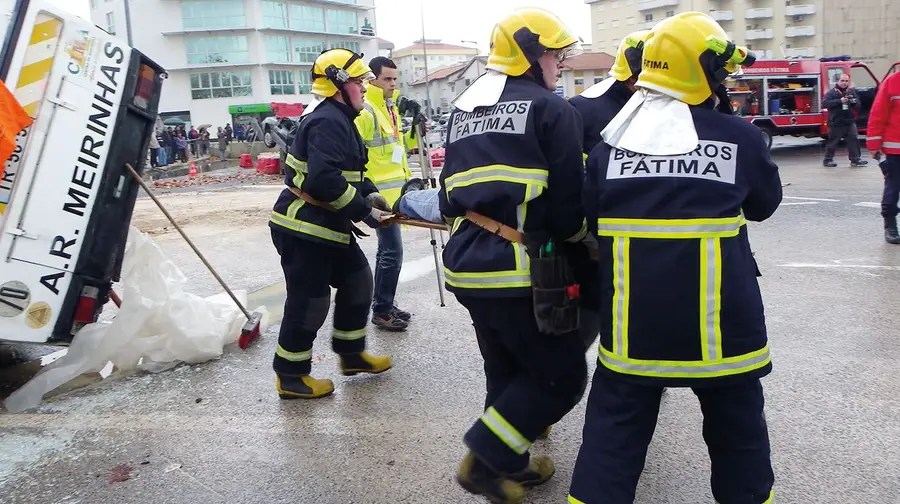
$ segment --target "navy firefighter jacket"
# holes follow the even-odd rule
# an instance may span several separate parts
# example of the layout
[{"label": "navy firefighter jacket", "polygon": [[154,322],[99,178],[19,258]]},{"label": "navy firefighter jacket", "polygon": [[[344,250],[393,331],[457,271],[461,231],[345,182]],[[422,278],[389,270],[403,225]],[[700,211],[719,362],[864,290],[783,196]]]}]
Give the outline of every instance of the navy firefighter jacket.
[{"label": "navy firefighter jacket", "polygon": [[555,239],[557,243],[576,242],[586,236],[587,230],[580,197],[583,177],[581,120],[576,110],[563,99],[539,85],[529,77],[509,77],[497,104],[487,107],[477,107],[472,113],[454,109],[448,124],[445,165],[440,176],[441,188],[439,202],[441,214],[453,228],[443,255],[447,289],[455,293],[474,296],[515,297],[531,295],[530,259],[525,245],[509,241],[480,227],[464,218],[468,209],[526,233],[537,233]]},{"label": "navy firefighter jacket", "polygon": [[693,386],[767,375],[772,370],[763,307],[745,221],[763,221],[773,214],[782,200],[782,187],[777,166],[772,162],[759,129],[741,119],[715,111],[707,105],[691,107],[700,145],[688,154],[672,156],[647,156],[616,149],[602,142],[589,154],[583,199],[589,227],[599,238],[602,255],[599,284],[603,319],[598,370],[613,373],[628,380],[664,386]]},{"label": "navy firefighter jacket", "polygon": [[617,81],[602,95],[595,98],[589,98],[580,95],[573,97],[569,100],[570,104],[576,108],[580,114],[584,123],[583,134],[583,150],[585,159],[597,144],[602,141],[601,133],[612,119],[618,114],[634,93],[622,81]]},{"label": "navy firefighter jacket", "polygon": [[[285,183],[288,187],[282,191],[274,206],[269,225],[273,230],[290,233],[302,238],[333,246],[349,246],[354,240],[351,223],[364,219],[371,211],[371,206],[365,199],[370,193],[377,192],[377,188],[366,176],[367,151],[352,120],[359,114],[351,107],[328,98],[301,120],[298,130],[285,162]],[[317,201],[329,204],[333,211],[308,203],[294,194],[289,187],[299,188]]]}]

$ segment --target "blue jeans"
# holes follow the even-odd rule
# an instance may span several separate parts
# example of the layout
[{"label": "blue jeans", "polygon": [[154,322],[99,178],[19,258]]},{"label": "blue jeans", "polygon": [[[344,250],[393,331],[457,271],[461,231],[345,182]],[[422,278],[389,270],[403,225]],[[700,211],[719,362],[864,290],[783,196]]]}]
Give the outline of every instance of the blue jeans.
[{"label": "blue jeans", "polygon": [[424,190],[408,192],[401,197],[398,207],[399,211],[410,218],[419,219],[436,223],[443,223],[439,208],[438,189],[426,189]]},{"label": "blue jeans", "polygon": [[395,224],[387,227],[377,229],[378,246],[374,276],[374,291],[372,311],[374,315],[384,315],[390,312],[394,304],[394,300],[403,260],[403,252],[400,226]]}]

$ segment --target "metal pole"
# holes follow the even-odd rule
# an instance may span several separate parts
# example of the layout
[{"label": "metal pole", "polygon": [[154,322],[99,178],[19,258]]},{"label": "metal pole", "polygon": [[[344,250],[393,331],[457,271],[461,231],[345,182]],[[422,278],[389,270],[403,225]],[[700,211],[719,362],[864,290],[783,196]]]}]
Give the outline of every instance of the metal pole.
[{"label": "metal pole", "polygon": [[422,44],[424,61],[425,71],[425,81],[426,103],[426,112],[429,119],[433,113],[432,110],[432,106],[430,98],[430,86],[428,76],[429,78],[427,47],[425,36],[424,11],[424,4],[420,4],[420,10],[422,34]]},{"label": "metal pole", "polygon": [[[430,154],[427,150],[427,143],[425,137],[425,125],[421,123],[417,126],[418,132],[419,147],[418,151],[423,180],[424,178],[428,184],[433,184],[433,179],[430,165],[431,161]],[[437,243],[434,229],[429,228],[431,243],[433,249],[433,253],[441,307],[445,307],[445,302],[438,255]],[[441,233],[441,240],[443,245],[443,236]],[[431,186],[436,189],[436,184]]]},{"label": "metal pole", "polygon": [[130,47],[133,47],[132,32],[130,10],[130,0],[124,0],[124,8],[126,28],[126,34],[127,42]]}]

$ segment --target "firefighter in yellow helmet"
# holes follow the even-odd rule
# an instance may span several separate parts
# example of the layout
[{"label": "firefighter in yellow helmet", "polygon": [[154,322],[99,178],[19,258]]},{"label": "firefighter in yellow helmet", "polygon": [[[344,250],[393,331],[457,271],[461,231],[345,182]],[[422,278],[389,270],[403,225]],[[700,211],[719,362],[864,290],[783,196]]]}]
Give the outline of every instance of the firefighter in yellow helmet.
[{"label": "firefighter in yellow helmet", "polygon": [[316,98],[305,111],[286,159],[285,180],[286,186],[275,203],[269,224],[273,242],[280,256],[286,282],[287,298],[273,365],[276,375],[276,387],[281,399],[324,397],[335,391],[332,380],[311,378],[312,347],[318,330],[325,321],[330,305],[331,286],[336,288],[331,347],[339,356],[339,366],[344,375],[385,372],[392,367],[392,358],[366,353],[366,329],[372,294],[372,271],[354,236],[359,231],[352,223],[361,221],[373,228],[379,228],[381,218],[389,213],[390,208],[365,173],[366,150],[353,122],[363,108],[364,82],[372,78],[372,73],[359,54],[346,49],[333,49],[322,53],[316,60],[312,72],[312,91]]},{"label": "firefighter in yellow helmet", "polygon": [[443,254],[447,287],[470,313],[484,362],[487,390],[484,413],[465,434],[464,441],[470,450],[459,467],[457,480],[465,489],[497,503],[519,503],[526,497],[524,487],[544,483],[556,471],[549,457],[529,457],[531,443],[580,402],[586,383],[585,349],[578,331],[578,286],[567,270],[576,259],[587,261],[592,242],[596,251],[596,240],[588,236],[580,200],[582,181],[581,122],[576,110],[554,93],[564,59],[581,51],[579,41],[555,15],[541,9],[525,8],[515,10],[494,26],[486,72],[457,98],[448,125],[445,165],[440,176],[439,206],[442,216],[454,228]]},{"label": "firefighter in yellow helmet", "polygon": [[642,71],[636,83],[637,91],[603,132],[603,141],[587,157],[584,202],[590,231],[598,237],[602,254],[600,269],[603,318],[598,359],[587,406],[583,439],[572,478],[569,500],[572,504],[632,504],[659,413],[661,393],[665,387],[690,387],[699,400],[704,419],[702,429],[711,459],[711,486],[715,501],[724,504],[760,504],[773,502],[773,477],[761,379],[772,371],[763,305],[747,231],[746,220],[762,221],[774,214],[782,199],[781,179],[759,130],[722,107],[723,80],[755,60],[753,54],[731,42],[723,29],[707,14],[691,11],[661,21],[644,43]]},{"label": "firefighter in yellow helmet", "polygon": [[608,78],[590,87],[579,95],[571,98],[570,103],[580,112],[584,125],[583,151],[585,159],[594,147],[602,141],[601,132],[615,115],[619,112],[635,91],[635,85],[641,70],[643,45],[651,31],[641,30],[630,34],[622,40]]}]

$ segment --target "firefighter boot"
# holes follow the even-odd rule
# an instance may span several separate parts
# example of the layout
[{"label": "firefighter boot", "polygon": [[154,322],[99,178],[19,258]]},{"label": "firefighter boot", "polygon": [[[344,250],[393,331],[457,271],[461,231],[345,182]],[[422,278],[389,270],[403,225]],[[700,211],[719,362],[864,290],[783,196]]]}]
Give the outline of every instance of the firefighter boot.
[{"label": "firefighter boot", "polygon": [[311,399],[323,397],[330,395],[334,392],[334,386],[332,381],[327,379],[316,379],[308,375],[300,376],[296,376],[280,375],[276,374],[276,388],[281,399],[295,399],[300,398],[307,399]]},{"label": "firefighter boot", "polygon": [[550,435],[552,431],[552,426],[548,426],[538,437],[539,440],[543,440],[548,438]]},{"label": "firefighter boot", "polygon": [[364,351],[360,353],[346,354],[340,354],[340,365],[341,371],[344,376],[352,376],[361,373],[379,374],[392,368],[392,357],[384,355],[372,355]]},{"label": "firefighter boot", "polygon": [[896,217],[884,217],[885,225],[884,223],[885,231],[885,239],[887,243],[892,244],[900,244],[900,233],[898,233],[898,226]]},{"label": "firefighter boot", "polygon": [[496,473],[475,457],[473,453],[469,452],[460,464],[457,476],[457,482],[467,491],[473,494],[485,496],[492,504],[517,504],[523,501],[525,497],[525,490],[522,484]]},{"label": "firefighter boot", "polygon": [[549,457],[538,456],[534,456],[530,459],[528,467],[507,477],[521,484],[526,487],[535,486],[542,484],[549,480],[555,474],[555,465]]}]

